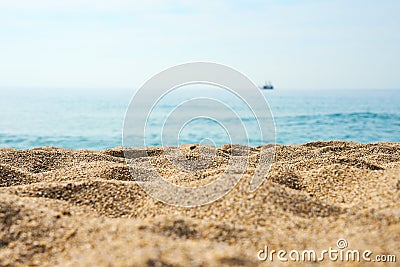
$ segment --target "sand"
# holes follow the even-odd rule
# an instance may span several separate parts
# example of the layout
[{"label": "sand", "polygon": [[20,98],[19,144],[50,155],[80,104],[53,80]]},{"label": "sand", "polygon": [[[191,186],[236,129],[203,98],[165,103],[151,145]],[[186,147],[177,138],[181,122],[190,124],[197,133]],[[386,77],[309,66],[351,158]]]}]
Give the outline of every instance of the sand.
[{"label": "sand", "polygon": [[[266,179],[257,191],[249,193],[249,181],[254,172],[260,148],[250,148],[250,164],[238,185],[227,195],[214,203],[194,208],[173,207],[156,200],[146,194],[133,179],[125,162],[122,149],[118,148],[102,151],[71,150],[47,147],[23,151],[8,149],[0,149],[0,266],[280,266],[284,264],[275,258],[271,261],[260,261],[256,254],[267,245],[270,250],[296,250],[313,249],[317,251],[337,247],[337,240],[343,238],[348,242],[348,249],[371,250],[373,255],[384,254],[397,255],[397,265],[400,261],[400,143],[361,144],[349,142],[331,141],[288,146],[276,145],[276,158]],[[229,145],[219,148],[211,165],[205,170],[196,170],[187,176],[175,170],[163,155],[161,148],[152,148],[146,158],[136,158],[137,168],[141,168],[141,162],[151,160],[166,180],[182,185],[205,184],[216,179],[224,169],[230,156]],[[182,150],[188,160],[198,158],[196,152],[199,146],[183,146]],[[352,262],[350,266],[363,266],[365,262]],[[340,266],[326,258],[322,263]],[[283,266],[299,266],[290,261]],[[385,262],[382,266],[397,266]]]}]

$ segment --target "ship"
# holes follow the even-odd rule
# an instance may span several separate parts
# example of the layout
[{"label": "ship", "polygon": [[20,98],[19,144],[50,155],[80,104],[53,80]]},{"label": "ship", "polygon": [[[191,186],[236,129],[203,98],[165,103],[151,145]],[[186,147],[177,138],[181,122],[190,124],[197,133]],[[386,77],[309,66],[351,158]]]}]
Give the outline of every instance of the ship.
[{"label": "ship", "polygon": [[261,87],[260,87],[261,89],[266,90],[273,90],[274,88],[274,87],[271,82],[267,82]]}]

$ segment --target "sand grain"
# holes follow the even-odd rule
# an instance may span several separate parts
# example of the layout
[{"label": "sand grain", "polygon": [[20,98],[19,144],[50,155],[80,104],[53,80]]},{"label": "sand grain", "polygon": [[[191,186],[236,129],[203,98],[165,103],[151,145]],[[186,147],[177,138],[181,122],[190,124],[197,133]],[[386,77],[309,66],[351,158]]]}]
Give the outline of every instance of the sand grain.
[{"label": "sand grain", "polygon": [[[257,191],[250,193],[248,184],[257,164],[259,148],[251,148],[251,162],[243,179],[227,196],[209,205],[192,208],[178,208],[161,203],[148,196],[134,181],[125,162],[121,147],[104,151],[76,151],[51,147],[22,151],[7,149],[0,149],[0,266],[94,266],[266,266],[267,263],[257,261],[257,252],[266,245],[273,249],[310,249],[320,250],[335,246],[338,238],[347,238],[350,249],[370,249],[376,254],[396,254],[400,262],[400,143],[363,144],[337,141],[308,143],[304,145],[276,146],[276,159],[265,181]],[[141,167],[144,161],[151,160],[166,179],[184,185],[200,185],[215,180],[224,169],[231,154],[230,146],[224,146],[216,150],[215,159],[206,170],[196,170],[186,175],[173,169],[160,148],[153,148],[146,159],[141,151],[132,151],[132,160],[139,171],[147,171]],[[198,160],[201,155],[195,146],[183,146],[181,150],[188,160]]]}]

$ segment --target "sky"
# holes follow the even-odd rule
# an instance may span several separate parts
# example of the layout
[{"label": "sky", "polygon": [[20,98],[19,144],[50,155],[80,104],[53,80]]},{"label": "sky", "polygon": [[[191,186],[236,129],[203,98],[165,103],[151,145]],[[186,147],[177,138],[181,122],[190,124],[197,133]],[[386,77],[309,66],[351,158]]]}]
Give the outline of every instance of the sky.
[{"label": "sky", "polygon": [[269,79],[277,88],[296,89],[400,89],[400,1],[377,0],[288,0],[240,1],[224,0],[204,1],[152,0],[148,1],[124,0],[9,0],[0,0],[0,88],[66,88],[70,89],[95,88],[137,88],[158,72],[178,64],[195,61],[209,61],[224,64],[242,72],[257,84],[262,84]]}]

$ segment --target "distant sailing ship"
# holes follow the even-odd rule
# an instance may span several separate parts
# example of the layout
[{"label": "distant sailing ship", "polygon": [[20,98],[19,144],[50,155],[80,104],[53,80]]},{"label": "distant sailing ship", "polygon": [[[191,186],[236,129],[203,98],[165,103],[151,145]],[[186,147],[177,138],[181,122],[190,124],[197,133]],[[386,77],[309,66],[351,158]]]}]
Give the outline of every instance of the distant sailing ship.
[{"label": "distant sailing ship", "polygon": [[268,90],[273,90],[274,88],[274,86],[270,83],[272,82],[266,82],[265,85],[262,86],[261,89]]}]

